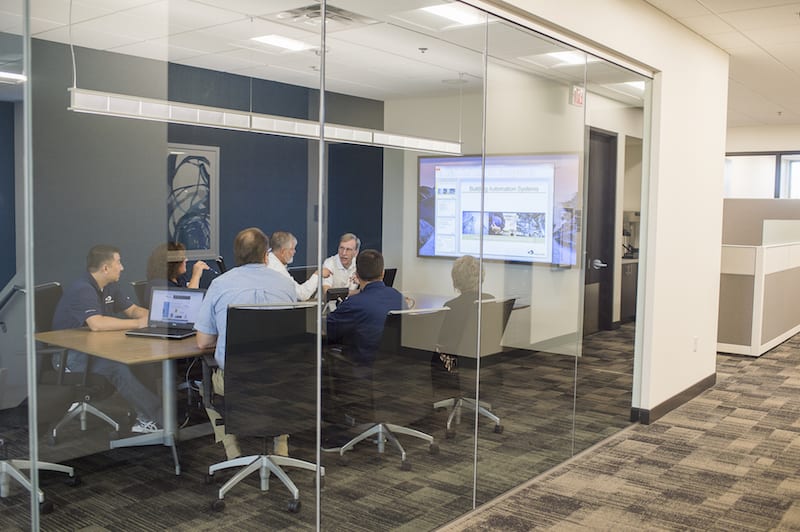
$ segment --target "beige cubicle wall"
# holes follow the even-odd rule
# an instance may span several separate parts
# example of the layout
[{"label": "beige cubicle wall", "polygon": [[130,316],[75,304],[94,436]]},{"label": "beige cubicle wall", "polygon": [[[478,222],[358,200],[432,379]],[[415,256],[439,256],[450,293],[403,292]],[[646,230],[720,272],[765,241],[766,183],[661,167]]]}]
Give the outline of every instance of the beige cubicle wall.
[{"label": "beige cubicle wall", "polygon": [[721,265],[718,343],[718,351],[754,356],[759,356],[800,331],[800,304],[797,299],[800,294],[800,218],[799,212],[800,204],[797,200],[738,200],[725,200]]}]

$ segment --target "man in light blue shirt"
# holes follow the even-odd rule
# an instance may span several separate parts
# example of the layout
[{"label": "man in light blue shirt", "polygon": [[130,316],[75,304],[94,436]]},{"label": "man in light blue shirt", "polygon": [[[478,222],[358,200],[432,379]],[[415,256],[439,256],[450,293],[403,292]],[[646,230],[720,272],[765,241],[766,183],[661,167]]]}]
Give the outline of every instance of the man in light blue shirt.
[{"label": "man in light blue shirt", "polygon": [[[255,227],[241,230],[234,240],[234,254],[237,266],[213,280],[207,291],[195,324],[197,332],[197,344],[200,348],[207,349],[215,348],[215,359],[219,367],[212,375],[214,393],[224,395],[225,346],[227,322],[227,310],[229,305],[280,303],[292,303],[296,301],[296,293],[294,283],[279,273],[268,268],[268,239],[263,231]],[[215,421],[221,417],[216,410],[208,408],[207,412],[215,432],[217,442],[223,441],[229,460],[241,455],[235,436],[224,433],[224,426],[217,426]],[[277,437],[276,442],[276,454],[286,454],[287,450],[285,437]]]}]

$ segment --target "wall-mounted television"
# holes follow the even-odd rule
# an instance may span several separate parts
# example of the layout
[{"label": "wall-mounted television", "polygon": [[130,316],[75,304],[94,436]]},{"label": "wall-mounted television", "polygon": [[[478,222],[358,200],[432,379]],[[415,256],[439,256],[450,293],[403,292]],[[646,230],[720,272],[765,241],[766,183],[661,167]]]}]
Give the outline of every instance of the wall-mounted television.
[{"label": "wall-mounted television", "polygon": [[[419,157],[418,182],[418,257],[457,257],[468,254],[478,256],[482,239],[484,259],[512,262],[542,263],[566,266],[576,265],[578,241],[577,205],[580,179],[578,154],[487,155],[484,162],[480,156],[447,157]],[[481,177],[485,172],[485,182],[481,188]]]}]

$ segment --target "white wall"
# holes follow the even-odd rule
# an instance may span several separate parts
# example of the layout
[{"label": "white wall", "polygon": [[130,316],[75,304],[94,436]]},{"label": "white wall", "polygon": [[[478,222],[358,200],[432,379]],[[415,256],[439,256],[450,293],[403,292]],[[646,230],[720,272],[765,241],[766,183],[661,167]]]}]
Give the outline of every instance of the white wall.
[{"label": "white wall", "polygon": [[641,373],[641,386],[634,389],[634,406],[650,409],[715,373],[717,317],[722,209],[723,160],[725,145],[728,58],[726,54],[643,1],[635,0],[561,0],[508,0],[514,5],[586,39],[653,68],[655,72],[650,144],[645,144],[645,161],[649,157],[650,186],[646,230],[647,245],[640,254],[640,267],[645,269],[644,287],[640,286],[639,317],[642,337],[637,346],[642,355],[637,368]]},{"label": "white wall", "polygon": [[779,151],[800,151],[800,125],[792,125],[790,126],[768,126],[736,127],[727,129],[726,148],[727,152]]}]

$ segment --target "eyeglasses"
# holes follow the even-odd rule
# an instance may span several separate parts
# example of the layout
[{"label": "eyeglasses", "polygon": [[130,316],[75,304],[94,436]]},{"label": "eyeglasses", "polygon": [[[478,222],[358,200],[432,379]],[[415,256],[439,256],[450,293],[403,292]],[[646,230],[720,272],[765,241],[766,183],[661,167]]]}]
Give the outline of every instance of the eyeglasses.
[{"label": "eyeglasses", "polygon": [[341,252],[346,252],[353,253],[355,252],[355,248],[350,248],[342,246],[339,246],[338,250]]}]

